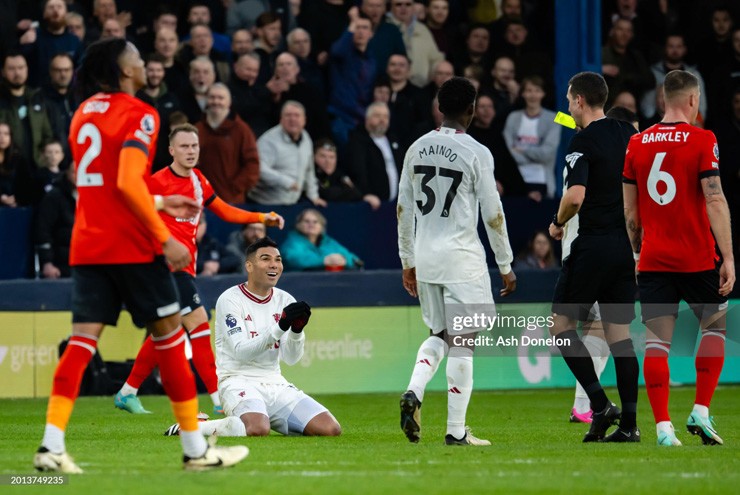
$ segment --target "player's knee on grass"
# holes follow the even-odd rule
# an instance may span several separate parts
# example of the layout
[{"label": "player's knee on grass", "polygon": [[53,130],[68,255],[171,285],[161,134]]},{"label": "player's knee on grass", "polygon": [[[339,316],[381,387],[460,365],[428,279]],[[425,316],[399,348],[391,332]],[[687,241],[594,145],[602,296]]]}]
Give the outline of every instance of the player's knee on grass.
[{"label": "player's knee on grass", "polygon": [[268,436],[270,433],[270,422],[268,417],[260,413],[245,413],[240,418],[245,426],[247,436]]},{"label": "player's knee on grass", "polygon": [[323,412],[311,419],[304,429],[303,434],[307,436],[339,436],[342,432],[342,428],[333,416],[328,412]]}]

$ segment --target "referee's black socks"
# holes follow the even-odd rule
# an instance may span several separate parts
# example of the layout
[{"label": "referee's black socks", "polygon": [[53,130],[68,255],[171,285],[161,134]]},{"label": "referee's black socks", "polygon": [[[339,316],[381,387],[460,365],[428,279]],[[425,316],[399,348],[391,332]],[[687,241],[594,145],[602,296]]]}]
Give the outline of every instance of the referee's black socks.
[{"label": "referee's black socks", "polygon": [[558,346],[560,352],[571,371],[588,395],[591,405],[592,410],[595,412],[603,411],[607,406],[609,402],[595,372],[592,358],[588,350],[581,340],[576,330],[567,330],[557,335],[558,339],[562,339],[563,344]]},{"label": "referee's black socks", "polygon": [[636,426],[636,415],[638,392],[639,364],[635,354],[632,339],[626,339],[610,345],[610,350],[614,359],[617,384],[621,402],[622,410],[622,414],[620,422],[620,427],[624,430],[630,430]]}]

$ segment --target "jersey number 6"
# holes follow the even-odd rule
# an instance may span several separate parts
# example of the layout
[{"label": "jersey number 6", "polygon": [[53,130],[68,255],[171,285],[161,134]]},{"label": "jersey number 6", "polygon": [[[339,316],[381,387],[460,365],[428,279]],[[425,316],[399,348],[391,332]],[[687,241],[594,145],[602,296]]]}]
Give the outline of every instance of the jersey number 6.
[{"label": "jersey number 6", "polygon": [[428,184],[430,180],[434,178],[438,171],[439,176],[452,179],[452,182],[447,192],[440,217],[449,217],[449,210],[457,194],[457,190],[463,179],[463,172],[442,167],[438,167],[423,165],[416,165],[414,168],[414,174],[422,174],[421,183],[421,191],[425,196],[425,201],[417,200],[416,203],[420,210],[422,215],[426,215],[432,211],[435,205],[436,197],[434,190]]},{"label": "jersey number 6", "polygon": [[[660,152],[656,154],[647,179],[647,187],[650,197],[657,203],[662,206],[669,204],[675,198],[676,192],[676,184],[674,179],[670,173],[660,170],[667,152]],[[658,190],[658,185],[661,181],[665,184],[665,192],[661,195]]]}]

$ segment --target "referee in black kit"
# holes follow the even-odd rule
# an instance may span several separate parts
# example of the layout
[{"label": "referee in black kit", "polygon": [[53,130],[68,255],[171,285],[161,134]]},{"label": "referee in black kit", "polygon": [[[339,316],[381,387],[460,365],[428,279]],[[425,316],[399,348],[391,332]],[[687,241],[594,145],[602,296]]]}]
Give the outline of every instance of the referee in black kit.
[{"label": "referee in black kit", "polygon": [[[628,327],[634,317],[635,283],[635,264],[629,239],[626,233],[622,194],[622,176],[627,143],[636,130],[627,123],[605,117],[604,108],[608,93],[606,82],[601,75],[591,72],[582,72],[570,78],[567,96],[570,113],[581,130],[571,140],[566,157],[564,192],[559,208],[549,228],[550,235],[557,240],[563,239],[563,225],[577,214],[579,223],[578,233],[571,245],[570,254],[564,261],[553,296],[554,323],[550,333],[558,339],[558,347],[569,368],[588,394],[593,412],[593,422],[583,441],[638,442],[641,435],[636,425],[636,413],[639,369]],[[589,309],[595,302],[599,303],[606,338],[614,359],[622,411],[608,399],[596,375],[590,355],[576,331],[578,321],[587,321]],[[619,428],[606,437],[607,429],[618,421]]]}]

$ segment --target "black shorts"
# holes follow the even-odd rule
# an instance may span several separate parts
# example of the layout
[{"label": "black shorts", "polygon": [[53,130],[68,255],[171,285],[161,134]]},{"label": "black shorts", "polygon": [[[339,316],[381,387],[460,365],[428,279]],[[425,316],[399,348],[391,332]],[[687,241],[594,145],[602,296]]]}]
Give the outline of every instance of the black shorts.
[{"label": "black shorts", "polygon": [[152,263],[130,264],[80,265],[72,267],[73,286],[72,297],[73,323],[101,323],[115,326],[123,304],[131,314],[135,325],[142,327],[149,323],[179,312],[180,306],[177,288],[164,256],[158,256]]},{"label": "black shorts", "polygon": [[579,235],[572,243],[570,256],[564,260],[553,297],[552,311],[557,314],[581,321],[588,321],[592,305],[598,301],[602,320],[607,323],[628,324],[633,320],[635,315],[634,306],[636,290],[634,271],[635,265],[626,231],[617,231],[601,235]]},{"label": "black shorts", "polygon": [[670,272],[641,272],[638,276],[642,318],[643,322],[662,316],[670,316],[677,317],[679,302],[683,298],[700,321],[707,317],[727,308],[727,298],[719,294],[719,269],[705,271],[688,273]]},{"label": "black shorts", "polygon": [[184,316],[192,312],[202,306],[201,299],[198,292],[194,277],[188,273],[180,271],[173,273],[179,294],[179,300],[181,309],[180,314]]}]

